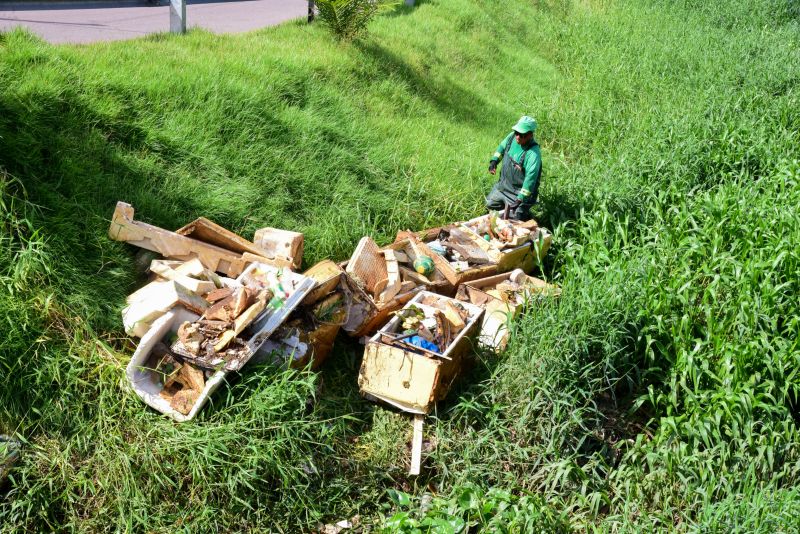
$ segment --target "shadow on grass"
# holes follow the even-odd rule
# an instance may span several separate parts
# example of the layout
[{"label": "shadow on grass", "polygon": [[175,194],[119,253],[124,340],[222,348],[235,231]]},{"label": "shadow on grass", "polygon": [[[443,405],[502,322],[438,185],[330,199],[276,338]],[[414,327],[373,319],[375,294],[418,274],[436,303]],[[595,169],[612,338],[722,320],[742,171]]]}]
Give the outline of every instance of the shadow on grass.
[{"label": "shadow on grass", "polygon": [[392,10],[382,15],[386,17],[398,17],[408,15],[412,13],[420,6],[424,4],[428,4],[435,5],[436,2],[432,0],[412,0],[414,5],[410,5],[406,4],[406,0],[398,0],[400,3]]},{"label": "shadow on grass", "polygon": [[375,67],[385,78],[395,77],[406,82],[414,94],[428,101],[442,114],[457,121],[484,127],[496,127],[494,117],[503,116],[503,112],[472,92],[465,89],[456,81],[449,77],[442,80],[430,78],[407,63],[398,55],[387,48],[373,42],[365,43],[360,42],[356,44],[363,54],[372,60]]}]

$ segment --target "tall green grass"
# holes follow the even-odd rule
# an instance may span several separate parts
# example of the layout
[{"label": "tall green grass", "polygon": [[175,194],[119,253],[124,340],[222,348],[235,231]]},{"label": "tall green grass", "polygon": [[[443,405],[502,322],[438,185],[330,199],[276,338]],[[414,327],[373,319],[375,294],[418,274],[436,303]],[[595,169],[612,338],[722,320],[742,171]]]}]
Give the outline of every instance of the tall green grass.
[{"label": "tall green grass", "polygon": [[[356,515],[390,532],[474,527],[508,531],[621,530],[789,531],[796,527],[798,459],[798,224],[800,157],[800,21],[793,3],[774,0],[747,2],[546,1],[523,4],[442,0],[399,9],[375,20],[366,39],[341,46],[317,25],[292,24],[239,36],[216,36],[202,32],[80,47],[53,47],[19,31],[0,35],[0,268],[0,370],[0,432],[15,432],[26,440],[22,460],[0,497],[0,530],[295,531]],[[504,356],[485,357],[431,417],[425,431],[434,447],[418,480],[407,476],[408,419],[358,398],[356,380],[361,348],[342,339],[320,375],[254,366],[222,390],[194,424],[174,425],[146,409],[124,386],[123,369],[134,346],[121,332],[118,315],[126,294],[139,284],[133,249],[105,237],[114,202],[125,199],[147,221],[172,229],[201,214],[247,236],[263,225],[291,228],[306,233],[306,265],[326,257],[345,259],[364,233],[388,241],[398,229],[426,227],[479,214],[492,179],[485,173],[486,158],[522,112],[538,117],[545,171],[537,217],[555,232],[555,244],[543,273],[565,288],[559,303],[533,303]]]}]

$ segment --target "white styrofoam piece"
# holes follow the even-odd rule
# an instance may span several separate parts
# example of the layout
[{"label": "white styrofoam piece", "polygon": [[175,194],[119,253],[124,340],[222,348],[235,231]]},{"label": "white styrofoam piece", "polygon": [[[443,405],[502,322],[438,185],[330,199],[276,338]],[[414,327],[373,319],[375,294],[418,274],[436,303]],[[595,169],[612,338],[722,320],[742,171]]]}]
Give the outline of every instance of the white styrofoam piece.
[{"label": "white styrofoam piece", "polygon": [[273,364],[279,365],[289,361],[300,359],[305,356],[309,348],[307,343],[301,342],[297,334],[279,339],[269,339],[263,344],[252,358],[251,361],[256,362],[268,361]]},{"label": "white styrofoam piece", "polygon": [[228,372],[223,370],[216,371],[205,383],[205,387],[189,413],[185,415],[172,408],[169,402],[160,396],[163,386],[154,371],[145,368],[151,352],[157,343],[163,340],[172,332],[176,332],[181,324],[186,321],[195,321],[199,319],[198,315],[186,310],[180,306],[177,306],[155,321],[149,331],[143,336],[126,369],[126,376],[134,391],[147,405],[179,422],[190,421],[204,405],[210,396],[224,380]]},{"label": "white styrofoam piece", "polygon": [[[224,380],[229,371],[222,369],[215,372],[205,383],[205,387],[189,413],[185,415],[172,408],[169,402],[160,396],[163,387],[154,371],[145,368],[151,352],[157,343],[164,340],[171,332],[175,334],[182,323],[188,321],[193,322],[199,319],[198,315],[185,309],[181,306],[176,306],[152,323],[151,327],[142,338],[126,369],[126,376],[133,390],[147,405],[179,422],[189,421],[196,415]],[[253,354],[284,321],[315,285],[314,280],[284,269],[283,277],[296,283],[290,296],[279,310],[268,309],[244,332],[255,332],[248,343]],[[259,263],[253,263],[236,280],[224,279],[224,285],[232,287],[241,286],[243,277],[257,267],[266,270],[277,270],[279,268]]]}]

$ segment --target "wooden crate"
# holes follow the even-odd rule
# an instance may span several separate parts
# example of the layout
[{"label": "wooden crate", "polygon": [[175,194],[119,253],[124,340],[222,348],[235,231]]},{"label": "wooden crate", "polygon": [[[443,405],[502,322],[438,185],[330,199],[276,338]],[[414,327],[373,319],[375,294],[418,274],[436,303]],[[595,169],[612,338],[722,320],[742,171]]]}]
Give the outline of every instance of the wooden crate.
[{"label": "wooden crate", "polygon": [[350,336],[357,337],[372,335],[379,327],[385,323],[390,313],[400,309],[418,293],[424,289],[421,285],[405,290],[386,301],[379,301],[374,298],[382,284],[385,288],[388,274],[386,261],[380,249],[370,237],[362,238],[350,259],[340,265],[344,271],[343,288],[348,298],[348,316],[343,328]]},{"label": "wooden crate", "polygon": [[528,289],[528,294],[555,297],[560,296],[560,288],[537,278],[526,275],[517,270],[471,281],[459,286],[456,298],[461,301],[484,307],[485,311],[482,321],[480,334],[478,338],[481,344],[496,350],[503,350],[507,344],[509,335],[509,323],[519,315],[525,303],[510,303],[487,293],[499,284],[512,279],[518,283],[524,284]]},{"label": "wooden crate", "polygon": [[342,328],[349,336],[357,338],[371,335],[387,321],[390,314],[400,309],[416,295],[425,289],[421,286],[400,295],[389,301],[380,305],[368,294],[349,276],[345,273],[343,280],[343,288],[349,300],[348,305],[348,316]]},{"label": "wooden crate", "polygon": [[[445,258],[434,252],[428,247],[428,243],[437,239],[437,237],[441,230],[449,230],[459,225],[454,224],[445,226],[432,228],[417,232],[405,231],[399,231],[395,239],[395,243],[409,240],[416,237],[433,260],[437,271],[441,273],[448,282],[451,287],[456,288],[461,284],[467,281],[490,276],[497,273],[497,264],[490,264],[472,267],[466,270],[456,270]],[[442,293],[452,295],[452,293]]]},{"label": "wooden crate", "polygon": [[[455,293],[456,288],[441,271],[437,266],[433,274],[428,277],[429,283],[422,282],[425,289],[443,295],[452,297]],[[390,249],[404,253],[409,257],[412,263],[416,257],[412,246],[409,239],[402,239],[387,246],[382,249]],[[424,254],[428,255],[432,258],[437,255],[426,246],[422,241],[417,245]]]},{"label": "wooden crate", "polygon": [[[460,375],[467,357],[472,351],[474,338],[477,333],[483,309],[468,303],[461,303],[469,315],[466,325],[441,356],[427,355],[382,342],[383,334],[395,333],[401,328],[402,320],[395,316],[373,336],[366,345],[358,380],[361,392],[367,397],[380,400],[407,412],[419,414],[428,413],[435,403],[446,396],[452,384]],[[444,309],[444,303],[454,299],[423,290],[405,306],[416,305],[422,308],[429,307]]]},{"label": "wooden crate", "polygon": [[533,220],[513,224],[516,227],[528,229],[531,233],[529,239],[515,247],[500,249],[488,242],[479,234],[474,231],[472,225],[480,221],[488,219],[490,215],[488,214],[460,223],[459,227],[467,231],[473,236],[475,243],[486,251],[497,263],[497,273],[503,273],[517,269],[521,269],[526,273],[532,272],[533,268],[541,263],[541,259],[547,254],[551,241],[551,234],[547,229],[539,227],[537,221]]}]

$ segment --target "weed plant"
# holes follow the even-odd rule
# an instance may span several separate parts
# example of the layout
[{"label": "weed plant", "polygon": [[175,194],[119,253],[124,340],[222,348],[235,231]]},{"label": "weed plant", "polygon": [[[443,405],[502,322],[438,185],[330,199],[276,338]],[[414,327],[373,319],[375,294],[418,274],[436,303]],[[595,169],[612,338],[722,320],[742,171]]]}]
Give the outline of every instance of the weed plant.
[{"label": "weed plant", "polygon": [[[301,531],[358,514],[371,528],[389,531],[633,531],[786,532],[798,529],[798,315],[800,168],[800,12],[784,0],[672,2],[638,0],[509,2],[440,0],[397,9],[372,21],[369,37],[346,46],[318,26],[293,23],[244,35],[217,36],[202,32],[86,46],[50,46],[19,30],[0,35],[0,429],[25,441],[20,461],[0,491],[0,531]],[[361,348],[342,338],[320,375],[253,366],[222,388],[194,423],[175,425],[149,410],[124,386],[124,368],[135,345],[122,334],[119,316],[126,295],[143,282],[133,248],[105,236],[114,204],[125,199],[147,222],[174,229],[201,214],[247,237],[264,225],[305,232],[306,267],[323,258],[345,259],[363,234],[387,243],[399,229],[428,227],[478,215],[492,179],[484,169],[496,145],[523,112],[538,117],[545,172],[537,218],[555,232],[554,246],[541,275],[563,286],[559,303],[533,302],[503,356],[481,355],[473,371],[430,416],[425,432],[433,448],[418,479],[406,475],[410,422],[402,415],[359,399],[356,382]]]}]

